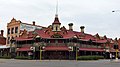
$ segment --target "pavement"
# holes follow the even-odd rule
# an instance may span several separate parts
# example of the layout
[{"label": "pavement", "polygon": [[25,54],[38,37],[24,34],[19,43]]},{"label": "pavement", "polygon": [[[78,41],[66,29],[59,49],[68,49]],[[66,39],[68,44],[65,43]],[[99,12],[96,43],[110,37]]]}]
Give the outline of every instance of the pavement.
[{"label": "pavement", "polygon": [[68,60],[41,60],[43,61],[37,60],[24,60],[10,59],[0,59],[0,67],[120,67],[120,60],[116,61],[116,60],[109,61],[111,60],[104,60],[90,61],[82,61]]}]

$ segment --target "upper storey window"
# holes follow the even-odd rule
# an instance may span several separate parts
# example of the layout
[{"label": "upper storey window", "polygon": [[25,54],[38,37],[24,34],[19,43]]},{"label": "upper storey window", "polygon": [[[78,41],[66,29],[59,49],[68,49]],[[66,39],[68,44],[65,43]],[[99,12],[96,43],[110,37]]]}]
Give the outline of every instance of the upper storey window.
[{"label": "upper storey window", "polygon": [[8,32],[6,33],[10,34],[10,28],[8,28]]},{"label": "upper storey window", "polygon": [[18,33],[18,27],[15,27],[15,33]]},{"label": "upper storey window", "polygon": [[14,32],[14,28],[11,29],[11,34],[15,33]]}]

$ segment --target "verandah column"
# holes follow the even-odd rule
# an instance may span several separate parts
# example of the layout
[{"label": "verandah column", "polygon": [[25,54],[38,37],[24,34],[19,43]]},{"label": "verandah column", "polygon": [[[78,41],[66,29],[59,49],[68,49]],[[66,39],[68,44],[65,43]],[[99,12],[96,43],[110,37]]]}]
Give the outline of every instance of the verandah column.
[{"label": "verandah column", "polygon": [[90,53],[91,57],[93,54],[91,50]]},{"label": "verandah column", "polygon": [[86,51],[84,51],[84,55],[86,55]]}]

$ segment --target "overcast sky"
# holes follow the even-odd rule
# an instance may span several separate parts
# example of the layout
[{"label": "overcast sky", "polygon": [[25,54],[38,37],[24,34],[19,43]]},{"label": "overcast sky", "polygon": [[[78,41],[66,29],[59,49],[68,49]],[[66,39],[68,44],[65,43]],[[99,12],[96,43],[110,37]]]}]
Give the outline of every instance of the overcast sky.
[{"label": "overcast sky", "polygon": [[[119,31],[120,23],[120,0],[59,0],[59,11],[58,11],[60,22],[63,24],[60,26],[66,26],[67,29],[68,27],[68,23],[74,23],[74,30],[79,31],[80,31],[80,26],[85,26],[85,32],[91,34],[95,35],[97,33],[102,36],[106,35],[108,37],[113,38],[117,37],[120,38],[120,29]],[[55,14],[56,0],[0,0],[0,29],[1,29],[5,30],[5,35],[6,37],[6,29],[7,23],[9,23],[13,17],[18,20],[20,20],[23,22],[28,23],[32,23],[32,21],[36,21],[36,24],[43,26],[47,26],[51,24],[52,24],[53,20],[54,20]],[[113,13],[112,10],[116,10],[117,11]]]}]

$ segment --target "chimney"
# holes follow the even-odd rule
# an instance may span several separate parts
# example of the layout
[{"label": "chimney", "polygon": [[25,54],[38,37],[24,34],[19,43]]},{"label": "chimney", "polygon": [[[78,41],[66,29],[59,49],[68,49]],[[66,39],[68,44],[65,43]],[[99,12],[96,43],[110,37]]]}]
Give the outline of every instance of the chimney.
[{"label": "chimney", "polygon": [[33,21],[33,25],[35,25],[35,21]]},{"label": "chimney", "polygon": [[80,28],[82,33],[84,33],[84,28],[86,27],[82,26]]},{"label": "chimney", "polygon": [[1,35],[3,36],[4,35],[4,31],[2,29],[1,31]]},{"label": "chimney", "polygon": [[69,23],[68,26],[69,24],[69,30],[72,31],[73,31],[73,23]]}]

